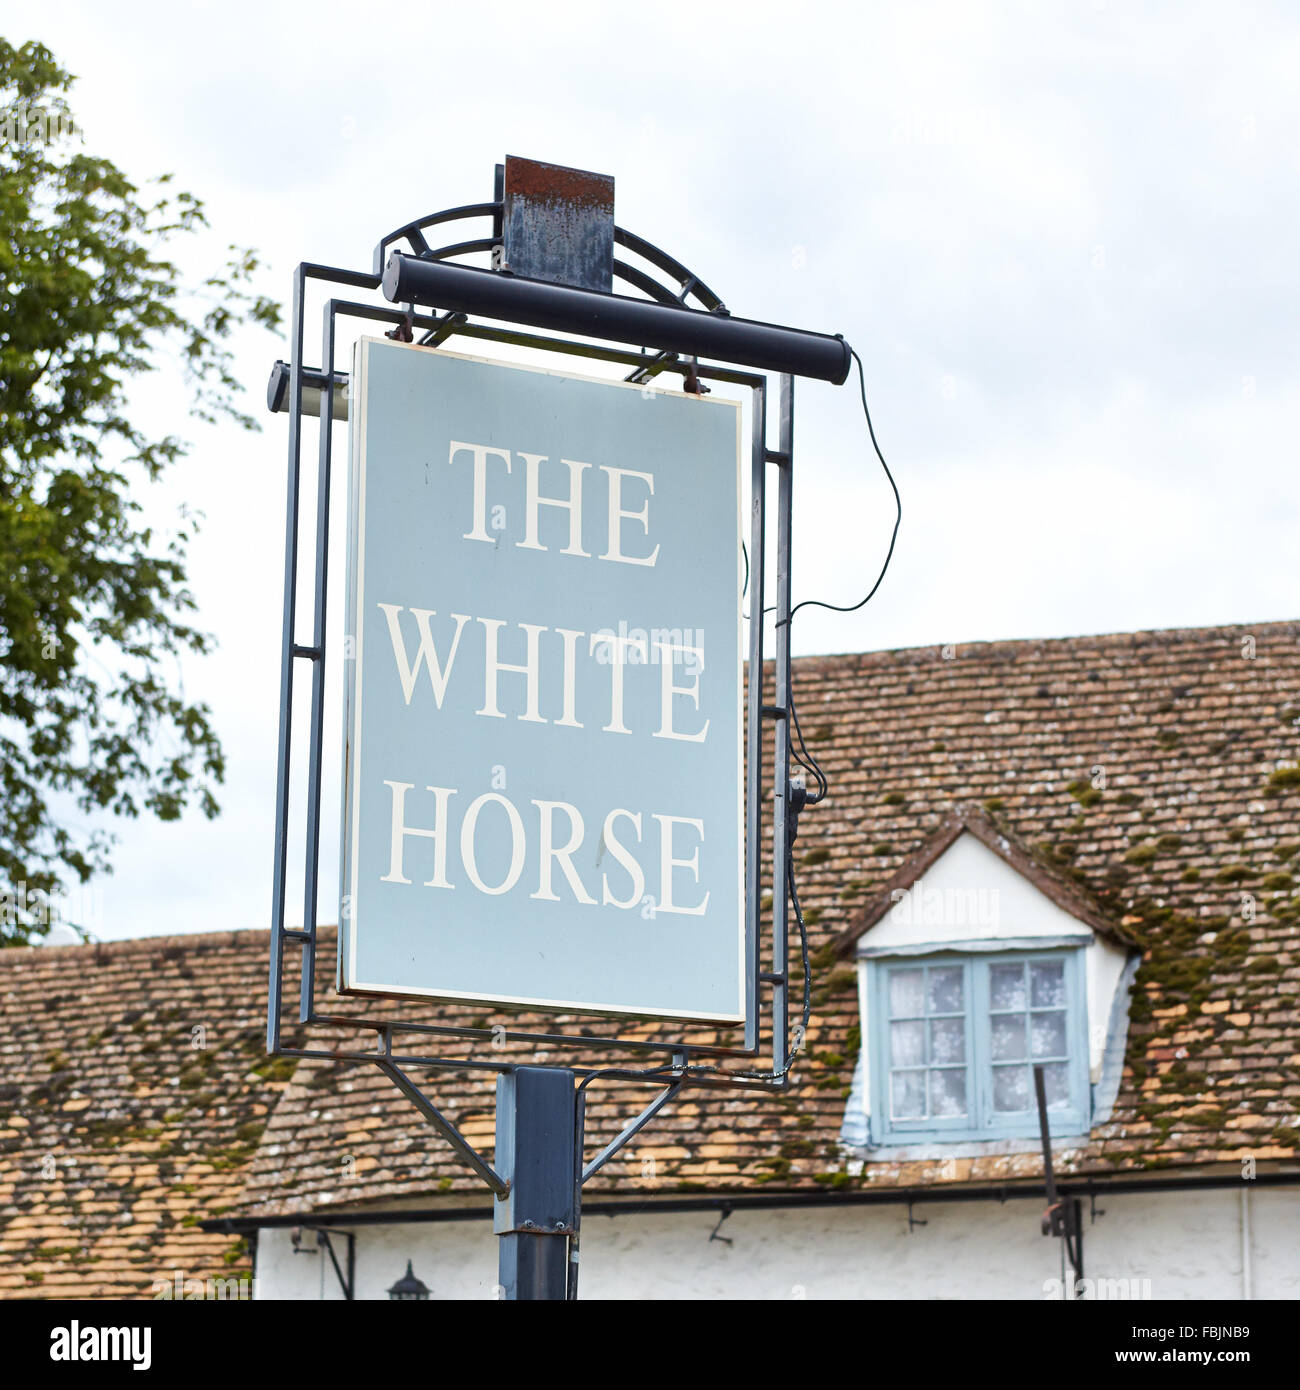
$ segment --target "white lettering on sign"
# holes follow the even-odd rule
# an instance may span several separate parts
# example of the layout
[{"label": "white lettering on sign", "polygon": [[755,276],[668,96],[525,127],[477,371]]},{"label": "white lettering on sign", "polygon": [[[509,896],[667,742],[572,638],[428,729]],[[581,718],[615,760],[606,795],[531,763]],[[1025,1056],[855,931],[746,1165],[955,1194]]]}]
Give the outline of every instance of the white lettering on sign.
[{"label": "white lettering on sign", "polygon": [[[626,668],[640,668],[634,679],[651,682],[659,697],[658,727],[650,731],[653,737],[704,743],[710,720],[694,731],[679,727],[673,701],[688,701],[698,710],[704,647],[605,632],[587,634],[577,630],[522,623],[513,625],[523,636],[507,632],[504,641],[525,657],[521,664],[502,660],[504,619],[450,614],[442,626],[455,625],[445,636],[446,662],[441,662],[431,620],[438,616],[434,610],[410,608],[418,632],[414,657],[408,649],[402,605],[377,603],[387,620],[395,666],[407,706],[414,704],[420,670],[427,669],[435,709],[442,709],[466,624],[477,623],[484,633],[482,654],[472,672],[462,657],[458,669],[463,680],[476,681],[475,690],[482,692],[477,716],[500,719],[509,717],[501,707],[501,675],[522,676],[523,708],[512,717],[525,722],[584,728],[575,715],[579,685],[579,648],[585,649],[583,681],[593,680],[608,688],[610,717],[602,731],[617,734],[632,734],[625,721]],[[560,712],[553,719],[541,713],[543,707]],[[543,687],[559,696],[542,700]],[[651,650],[659,655],[653,665],[646,659]],[[686,683],[676,681],[680,670]]]},{"label": "white lettering on sign", "polygon": [[[541,470],[549,461],[545,455],[516,450],[524,462],[525,490],[524,506],[525,537],[515,544],[520,548],[543,551],[549,548],[539,540],[541,507],[546,506],[567,512],[569,541],[559,553],[590,559],[590,553],[582,548],[584,477],[591,464],[561,458],[559,465],[568,470],[567,496],[542,495]],[[650,532],[649,504],[654,490],[654,478],[648,473],[601,464],[600,471],[607,475],[607,544],[600,560],[643,566],[655,566],[660,547],[656,544],[648,555],[634,555],[623,552],[623,522],[637,522],[648,539]],[[511,451],[490,446],[452,441],[449,448],[449,463],[456,465],[459,455],[467,453],[472,457],[472,525],[462,538],[496,544],[487,527],[487,464],[490,457],[504,463],[506,475],[513,474]],[[646,495],[639,509],[624,507],[623,495],[624,479],[636,479],[645,485]]]},{"label": "white lettering on sign", "polygon": [[[396,671],[406,704],[411,707],[421,670],[427,671],[435,709],[442,710],[467,624],[477,624],[484,634],[481,661],[466,679],[481,675],[480,718],[507,719],[499,704],[501,676],[522,677],[523,703],[513,717],[520,721],[583,728],[576,716],[580,648],[585,654],[583,679],[608,680],[610,718],[603,732],[630,736],[625,719],[625,670],[635,664],[659,689],[659,722],[651,737],[701,743],[708,737],[709,719],[694,731],[679,725],[675,701],[699,707],[703,646],[607,632],[587,632],[450,612],[437,624],[443,636],[444,661],[434,629],[437,610],[410,607],[417,635],[413,657],[408,649],[402,604],[377,603],[386,620]],[[460,827],[459,846],[464,879],[480,892],[495,896],[506,893],[519,880],[525,861],[528,834],[521,813],[507,797],[494,790],[470,802]],[[536,800],[540,875],[534,899],[557,902],[556,868],[576,903],[598,905],[573,862],[587,835],[581,812],[568,802]],[[432,827],[411,826],[406,819],[406,798],[415,783],[385,781],[392,793],[389,871],[381,881],[405,884],[404,851],[408,837],[427,838],[434,843],[434,872],[423,886],[448,889],[448,807],[458,789],[429,786],[435,802]],[[708,893],[694,907],[677,902],[677,891],[688,873],[699,881],[702,820],[651,812],[660,826],[657,911],[699,916],[707,909]],[[569,477],[568,496],[544,496],[538,482],[543,456],[517,450],[526,467],[525,538],[518,547],[546,551],[539,539],[538,511],[545,505],[568,513],[570,542],[561,553],[589,558],[582,546],[582,477],[591,465],[562,459]],[[601,559],[653,566],[660,546],[640,558],[621,553],[623,521],[637,521],[649,539],[649,501],[654,479],[644,472],[601,465],[609,476],[608,507],[609,544]],[[600,841],[630,878],[631,891],[623,898],[611,892],[607,874],[601,874],[601,904],[627,909],[639,906],[647,878],[638,857],[613,833],[616,818],[627,818],[641,840],[641,814],[615,807],[605,818]],[[479,873],[477,839],[480,814],[491,804],[503,809],[511,838],[510,865],[501,881],[490,886]],[[512,473],[511,453],[491,446],[451,442],[449,459],[468,452],[473,462],[471,525],[463,539],[493,541],[486,530],[488,458],[498,459]],[[645,502],[637,511],[624,507],[623,479],[637,479],[646,486]],[[674,827],[694,829],[698,840],[688,859],[674,856]],[[544,705],[559,714],[552,719],[542,714],[544,674],[548,688],[559,694]],[[515,663],[502,658],[503,630],[505,643],[524,660]],[[681,684],[675,676],[679,666],[686,672]],[[548,635],[544,662],[542,636]]]},{"label": "white lettering on sign", "polygon": [[494,543],[486,528],[486,509],[487,461],[489,456],[503,462],[507,473],[511,472],[511,456],[509,451],[482,445],[467,444],[451,440],[449,448],[449,463],[455,465],[459,453],[469,451],[473,456],[473,523],[470,531],[463,534],[463,539],[484,541],[490,544]]},{"label": "white lettering on sign", "polygon": [[406,704],[410,705],[421,665],[427,666],[437,708],[441,709],[447,683],[460,641],[462,630],[469,617],[462,614],[451,614],[457,626],[451,640],[445,668],[439,659],[428,621],[435,616],[434,610],[414,609],[410,610],[417,621],[420,640],[414,661],[409,659],[400,631],[398,616],[402,610],[398,605],[379,603],[379,608],[384,612]]},{"label": "white lettering on sign", "polygon": [[639,511],[625,510],[622,505],[622,479],[635,478],[645,483],[648,494],[654,494],[653,476],[642,472],[602,465],[602,470],[609,475],[608,494],[609,505],[608,518],[608,549],[601,559],[653,567],[657,559],[660,547],[656,544],[649,556],[637,557],[623,554],[620,549],[623,519],[639,521],[645,534],[649,536],[649,495]]},{"label": "white lettering on sign", "polygon": [[[460,826],[458,877],[480,892],[495,896],[506,893],[520,880],[531,835],[521,811],[503,793],[487,792],[470,801]],[[568,802],[532,800],[536,811],[534,835],[539,848],[539,881],[532,899],[561,902],[554,870],[558,867],[571,900],[586,906],[598,905],[573,860],[589,841],[582,813]],[[686,915],[702,915],[707,907],[709,892],[694,906],[677,901],[677,891],[686,887],[689,878],[698,883],[705,824],[698,818],[650,813],[661,829],[656,853],[660,888],[657,911]],[[457,789],[431,786],[424,790],[433,796],[432,826],[415,826],[407,822],[406,799],[414,784],[388,781],[392,802],[390,869],[382,881],[409,885],[413,881],[405,875],[406,839],[419,836],[435,843],[435,873],[423,886],[455,890],[457,882],[448,878],[448,809]],[[613,828],[620,817],[631,824],[638,842],[642,840],[642,816],[623,808],[613,808],[605,818],[599,841],[626,873],[632,886],[625,898],[611,892],[607,870],[600,875],[601,904],[627,910],[639,907],[647,876],[638,855],[618,839]],[[488,885],[479,870],[480,839],[489,843],[502,822],[500,814],[491,819],[487,829],[480,831],[480,822],[486,807],[500,806],[510,833],[510,863],[499,883]],[[688,832],[694,832],[695,844],[688,858],[674,851],[685,841]]]}]

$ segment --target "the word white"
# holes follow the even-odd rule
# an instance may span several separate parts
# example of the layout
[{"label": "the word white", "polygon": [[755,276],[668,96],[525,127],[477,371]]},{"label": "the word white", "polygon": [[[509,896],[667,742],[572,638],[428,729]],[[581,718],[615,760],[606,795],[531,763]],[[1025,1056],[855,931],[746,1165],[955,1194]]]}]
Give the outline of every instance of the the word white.
[{"label": "the word white", "polygon": [[[679,728],[674,721],[675,698],[688,698],[699,709],[699,684],[704,665],[703,648],[605,631],[591,633],[528,623],[513,624],[523,638],[511,635],[515,647],[522,647],[523,662],[504,661],[501,655],[503,620],[451,612],[440,624],[444,632],[454,623],[440,654],[432,623],[437,611],[411,607],[418,640],[413,658],[408,649],[402,605],[378,603],[385,616],[397,672],[406,705],[410,706],[423,668],[427,673],[436,708],[441,710],[468,628],[477,639],[481,628],[482,700],[476,715],[492,718],[507,718],[500,706],[499,687],[502,674],[524,677],[524,711],[514,716],[521,721],[579,728],[585,727],[576,717],[579,651],[589,672],[608,671],[599,677],[609,690],[609,717],[602,731],[615,734],[631,734],[624,720],[626,667],[647,664],[653,649],[658,669],[660,719],[652,737],[703,743],[711,721],[692,731]],[[547,640],[548,666],[558,678],[560,717],[541,714],[542,635],[551,634]]]}]

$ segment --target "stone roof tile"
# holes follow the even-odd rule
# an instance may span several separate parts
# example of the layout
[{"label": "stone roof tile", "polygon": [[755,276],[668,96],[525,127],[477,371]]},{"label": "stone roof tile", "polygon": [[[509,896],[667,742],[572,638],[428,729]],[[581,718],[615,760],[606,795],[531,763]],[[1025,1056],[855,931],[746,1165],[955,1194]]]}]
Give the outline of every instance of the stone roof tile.
[{"label": "stone roof tile", "polygon": [[[801,818],[795,868],[809,926],[813,1007],[804,1054],[785,1094],[690,1090],[592,1180],[603,1195],[1004,1181],[1035,1176],[1040,1160],[1032,1153],[855,1166],[838,1141],[859,1044],[856,975],[839,951],[889,885],[960,814],[996,828],[1039,875],[1141,948],[1123,1080],[1110,1119],[1059,1160],[1065,1174],[1297,1157],[1300,1152],[1300,906],[1294,883],[1300,844],[1300,623],[1269,624],[803,658],[793,679],[806,746],[830,775],[830,798]],[[195,1219],[478,1195],[483,1187],[376,1068],[326,1059],[267,1059],[262,1049],[268,935],[247,932],[90,946],[0,951],[0,1296],[143,1293],[183,1257],[187,1276],[228,1275],[246,1264],[237,1242],[195,1229]],[[438,1105],[491,1156],[492,1074],[457,1072],[425,1076]],[[605,1080],[587,1088],[590,1148],[609,1140],[650,1095],[646,1088]],[[367,1016],[524,1026],[478,1009],[366,1000]],[[332,1013],[357,1012],[357,1001],[331,995],[333,932],[321,929],[318,994]],[[312,1047],[357,1047],[356,1033],[314,1031]],[[522,1045],[504,1044],[494,1057],[530,1060]],[[596,1061],[591,1055],[550,1052],[545,1060]]]}]

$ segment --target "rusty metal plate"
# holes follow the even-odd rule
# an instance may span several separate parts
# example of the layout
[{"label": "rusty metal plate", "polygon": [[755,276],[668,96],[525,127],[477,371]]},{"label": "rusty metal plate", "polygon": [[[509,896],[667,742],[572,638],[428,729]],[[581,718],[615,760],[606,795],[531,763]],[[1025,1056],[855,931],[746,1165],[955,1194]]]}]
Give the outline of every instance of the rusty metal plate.
[{"label": "rusty metal plate", "polygon": [[506,156],[504,185],[503,250],[505,263],[516,275],[608,293],[612,291],[614,230],[614,177],[514,156]]}]

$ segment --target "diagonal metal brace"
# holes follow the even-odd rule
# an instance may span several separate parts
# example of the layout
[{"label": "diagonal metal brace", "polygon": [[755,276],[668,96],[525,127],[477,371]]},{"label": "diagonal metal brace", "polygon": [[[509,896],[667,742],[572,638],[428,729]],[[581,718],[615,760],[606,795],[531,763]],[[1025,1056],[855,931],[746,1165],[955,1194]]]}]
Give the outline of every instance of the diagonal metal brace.
[{"label": "diagonal metal brace", "polygon": [[678,353],[663,351],[656,354],[647,364],[636,369],[623,379],[630,384],[643,385],[651,381],[655,376],[664,371],[673,368],[678,361]]},{"label": "diagonal metal brace", "polygon": [[336,1255],[328,1229],[314,1228],[317,1239],[318,1249],[323,1245],[328,1254],[344,1296],[345,1301],[353,1301],[355,1297],[355,1235],[350,1232],[342,1232],[348,1244],[348,1270],[345,1274]]},{"label": "diagonal metal brace", "polygon": [[452,1122],[444,1116],[401,1069],[387,1059],[375,1059],[377,1064],[389,1077],[460,1156],[485,1182],[498,1199],[506,1198],[511,1186],[466,1140]]},{"label": "diagonal metal brace", "polygon": [[611,1159],[679,1093],[685,1081],[683,1076],[674,1081],[637,1116],[603,1149],[582,1170],[580,1180],[584,1183]]}]

